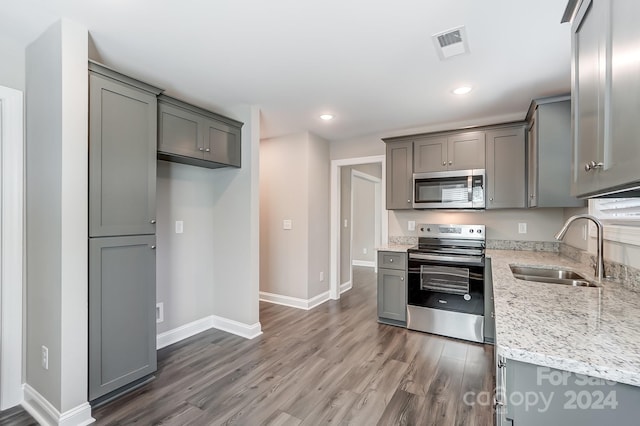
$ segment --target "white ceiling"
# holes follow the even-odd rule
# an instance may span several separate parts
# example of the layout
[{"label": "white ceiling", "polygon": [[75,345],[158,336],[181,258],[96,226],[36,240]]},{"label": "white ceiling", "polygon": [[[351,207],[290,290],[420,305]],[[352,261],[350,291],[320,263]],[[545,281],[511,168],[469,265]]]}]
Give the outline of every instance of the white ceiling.
[{"label": "white ceiling", "polygon": [[[532,98],[569,92],[570,79],[570,24],[559,24],[567,0],[341,0],[308,1],[291,0],[0,0],[0,35],[26,46],[61,16],[87,26],[98,60],[120,71],[166,89],[166,93],[219,112],[243,104],[259,105],[262,112],[262,138],[309,130],[330,140],[343,140],[373,134],[400,132],[404,129],[443,126],[447,123],[487,124],[493,120],[522,119]],[[471,53],[440,62],[434,48],[431,35],[465,24]],[[452,95],[451,90],[464,83],[475,87],[472,93],[463,97]],[[337,117],[331,122],[322,122],[317,116],[328,111]]]}]

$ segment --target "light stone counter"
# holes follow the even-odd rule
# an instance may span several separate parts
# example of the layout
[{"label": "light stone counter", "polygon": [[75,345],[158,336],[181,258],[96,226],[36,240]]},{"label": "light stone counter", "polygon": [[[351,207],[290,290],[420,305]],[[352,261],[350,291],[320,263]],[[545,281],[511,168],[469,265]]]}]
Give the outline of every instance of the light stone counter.
[{"label": "light stone counter", "polygon": [[416,245],[414,244],[395,244],[391,243],[377,247],[376,248],[377,251],[381,251],[402,252],[407,252],[408,249],[412,248]]},{"label": "light stone counter", "polygon": [[518,280],[513,277],[508,264],[560,266],[568,267],[592,279],[593,270],[558,254],[505,250],[487,250],[487,256],[491,258],[493,279],[496,325],[496,344],[497,354],[515,360],[633,385],[640,386],[640,293],[632,291],[615,282],[605,281],[601,289],[570,286]]}]

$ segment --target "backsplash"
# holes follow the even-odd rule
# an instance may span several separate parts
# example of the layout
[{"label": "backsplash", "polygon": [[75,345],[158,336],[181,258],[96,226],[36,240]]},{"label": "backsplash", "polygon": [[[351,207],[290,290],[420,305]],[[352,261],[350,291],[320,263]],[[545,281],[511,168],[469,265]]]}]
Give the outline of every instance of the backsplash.
[{"label": "backsplash", "polygon": [[[640,292],[640,270],[624,264],[605,260],[604,270],[606,278],[619,282],[627,289]],[[584,265],[589,265],[592,269],[595,264],[596,257],[591,253],[578,249],[567,244],[561,244],[560,249],[560,254]]]},{"label": "backsplash", "polygon": [[417,245],[418,243],[418,237],[416,236],[390,236],[389,239],[389,244],[398,245]]},{"label": "backsplash", "polygon": [[486,249],[507,250],[534,251],[541,252],[552,252],[556,253],[560,251],[560,242],[531,241],[498,240],[486,240]]}]

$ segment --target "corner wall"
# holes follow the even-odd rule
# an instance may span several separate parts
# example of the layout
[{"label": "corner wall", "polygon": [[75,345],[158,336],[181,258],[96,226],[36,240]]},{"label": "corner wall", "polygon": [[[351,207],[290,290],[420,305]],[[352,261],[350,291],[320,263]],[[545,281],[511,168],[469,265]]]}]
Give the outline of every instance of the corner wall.
[{"label": "corner wall", "polygon": [[[88,341],[88,142],[88,90],[87,67],[88,32],[86,28],[64,19],[52,26],[26,48],[26,280],[27,296],[26,377],[25,404],[36,419],[72,424],[85,424],[92,421],[87,401],[88,361],[87,349]],[[41,366],[41,349],[43,345],[49,348],[48,370]]]},{"label": "corner wall", "polygon": [[0,36],[0,56],[2,64],[0,67],[0,86],[10,87],[24,92],[25,86],[25,50],[20,46],[11,40]]},{"label": "corner wall", "polygon": [[[312,305],[328,299],[329,265],[329,146],[327,141],[309,133],[301,133],[282,137],[262,140],[260,144],[260,247],[261,253],[260,276],[260,290],[262,299],[308,309]],[[283,220],[291,220],[292,229],[284,229]]]}]

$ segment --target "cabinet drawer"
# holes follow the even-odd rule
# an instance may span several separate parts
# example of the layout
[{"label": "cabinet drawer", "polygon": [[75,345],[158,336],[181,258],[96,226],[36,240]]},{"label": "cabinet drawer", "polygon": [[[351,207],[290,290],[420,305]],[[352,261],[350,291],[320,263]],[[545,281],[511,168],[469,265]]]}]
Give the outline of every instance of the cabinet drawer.
[{"label": "cabinet drawer", "polygon": [[385,268],[390,269],[405,270],[407,265],[407,254],[403,252],[378,251],[378,268]]}]

